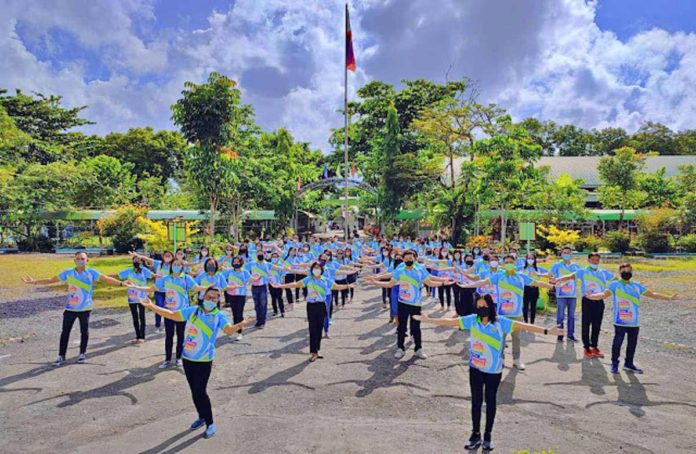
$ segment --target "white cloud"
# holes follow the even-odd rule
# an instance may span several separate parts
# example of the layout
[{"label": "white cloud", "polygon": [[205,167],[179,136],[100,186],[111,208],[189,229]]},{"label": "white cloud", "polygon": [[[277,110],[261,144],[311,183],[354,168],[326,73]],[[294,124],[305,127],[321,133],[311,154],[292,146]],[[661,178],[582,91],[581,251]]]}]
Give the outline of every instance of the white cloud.
[{"label": "white cloud", "polygon": [[[199,30],[164,30],[158,26],[153,0],[33,2],[5,1],[0,26],[0,86],[63,95],[69,105],[90,105],[85,116],[99,123],[87,131],[103,133],[135,126],[171,127],[169,106],[178,98],[186,80],[202,82],[210,71],[219,71],[239,81],[246,101],[254,105],[260,123],[267,128],[287,127],[295,137],[327,151],[330,129],[342,126],[343,78],[343,3],[331,1],[238,0],[228,10],[211,11],[206,26]],[[655,29],[642,32],[622,43],[612,32],[600,30],[595,22],[596,3],[582,0],[535,2],[473,0],[469,2],[442,0],[435,9],[432,3],[415,0],[355,0],[351,6],[351,20],[359,72],[349,75],[351,97],[357,87],[374,78],[397,84],[401,79],[426,78],[442,81],[451,65],[450,77],[471,76],[479,82],[483,101],[496,101],[519,118],[532,114],[562,123],[571,122],[586,127],[620,126],[634,132],[644,120],[660,121],[676,129],[696,128],[696,35]],[[30,52],[33,43],[44,41],[46,52],[51,52],[50,30],[66,32],[90,55],[59,63],[43,61]],[[110,73],[101,80],[88,79],[88,60],[97,54]]]}]

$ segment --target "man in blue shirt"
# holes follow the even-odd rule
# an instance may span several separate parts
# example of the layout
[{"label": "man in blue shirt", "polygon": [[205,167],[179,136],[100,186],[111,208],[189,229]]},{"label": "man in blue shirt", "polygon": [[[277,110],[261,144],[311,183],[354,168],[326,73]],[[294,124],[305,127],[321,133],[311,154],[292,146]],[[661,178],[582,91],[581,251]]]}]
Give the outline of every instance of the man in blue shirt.
[{"label": "man in blue shirt", "polygon": [[[574,335],[575,323],[575,311],[577,299],[577,287],[574,275],[580,268],[576,263],[572,262],[572,249],[568,246],[564,246],[561,252],[562,256],[562,260],[553,265],[550,271],[552,275],[557,281],[563,284],[556,289],[557,303],[557,325],[562,328],[564,325],[565,312],[567,308],[567,339],[571,342],[577,342]],[[558,335],[558,341],[562,341],[564,336]],[[570,275],[574,276],[571,278],[566,278]]]}]

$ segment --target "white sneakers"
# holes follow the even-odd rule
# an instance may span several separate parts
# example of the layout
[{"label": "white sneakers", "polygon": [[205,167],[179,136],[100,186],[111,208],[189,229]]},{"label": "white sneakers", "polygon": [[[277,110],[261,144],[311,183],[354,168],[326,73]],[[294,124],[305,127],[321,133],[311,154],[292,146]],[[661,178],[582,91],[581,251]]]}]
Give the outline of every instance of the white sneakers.
[{"label": "white sneakers", "polygon": [[243,335],[241,332],[236,336],[235,340],[237,341],[241,341],[243,339]]},{"label": "white sneakers", "polygon": [[[422,348],[414,352],[414,356],[420,359],[427,359],[427,355],[425,353]],[[405,355],[405,350],[397,348],[396,352],[395,352],[394,356],[396,359],[400,359],[404,357]]]},{"label": "white sneakers", "polygon": [[525,366],[520,359],[515,359],[513,362],[514,367],[518,369],[519,370],[525,370],[526,367]]},{"label": "white sneakers", "polygon": [[179,368],[183,366],[183,363],[181,359],[177,359],[175,365],[175,367]]}]

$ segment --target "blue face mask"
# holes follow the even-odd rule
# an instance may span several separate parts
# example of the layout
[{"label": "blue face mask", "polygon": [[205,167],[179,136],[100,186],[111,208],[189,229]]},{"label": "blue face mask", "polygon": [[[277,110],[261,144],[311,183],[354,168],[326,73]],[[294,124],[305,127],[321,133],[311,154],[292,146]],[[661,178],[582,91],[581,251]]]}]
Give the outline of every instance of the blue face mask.
[{"label": "blue face mask", "polygon": [[571,254],[563,254],[562,256],[563,260],[571,260],[572,256]]},{"label": "blue face mask", "polygon": [[172,266],[172,273],[174,274],[178,274],[182,271],[182,267],[180,266]]},{"label": "blue face mask", "polygon": [[591,269],[595,270],[599,267],[597,266],[599,265],[590,263],[589,266]]},{"label": "blue face mask", "polygon": [[203,300],[203,306],[206,311],[211,311],[217,308],[217,303],[214,301]]}]

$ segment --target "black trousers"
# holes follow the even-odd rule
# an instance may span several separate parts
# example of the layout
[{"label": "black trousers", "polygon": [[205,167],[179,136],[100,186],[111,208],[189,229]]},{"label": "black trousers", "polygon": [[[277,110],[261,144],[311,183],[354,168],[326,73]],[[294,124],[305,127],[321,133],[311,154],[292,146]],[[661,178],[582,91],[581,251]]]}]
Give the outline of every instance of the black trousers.
[{"label": "black trousers", "polygon": [[455,299],[455,309],[458,316],[464,316],[469,315],[473,313],[474,298],[474,294],[477,289],[469,288],[462,288],[456,285],[453,288]]},{"label": "black trousers", "polygon": [[[340,291],[342,306],[345,306],[346,300],[348,296],[348,289],[344,290],[332,290],[332,304],[339,305],[338,297]],[[345,285],[348,283],[347,279],[339,279],[334,282],[340,285]]]},{"label": "black trousers", "polygon": [[274,288],[270,284],[268,287],[271,298],[272,306],[274,314],[278,314],[278,308],[283,315],[285,311],[283,300],[283,289]]},{"label": "black trousers", "polygon": [[[294,302],[292,289],[285,289],[285,293],[288,304],[292,305]],[[291,283],[296,281],[297,279],[295,274],[286,274],[284,279],[284,283]],[[300,291],[296,288],[296,292]],[[299,293],[297,293],[297,296],[299,296]]]},{"label": "black trousers", "polygon": [[536,311],[536,307],[537,301],[539,297],[539,288],[537,287],[525,286],[523,296],[523,315],[525,323],[529,323],[534,324]]},{"label": "black trousers", "polygon": [[385,288],[382,288],[382,301],[383,305],[385,305],[387,304],[387,300],[388,296],[390,299],[390,293],[389,289]]},{"label": "black trousers", "polygon": [[480,433],[480,425],[482,408],[482,404],[485,397],[486,409],[486,416],[485,433],[490,434],[492,430],[495,418],[496,410],[496,401],[497,391],[502,378],[502,373],[493,374],[483,372],[476,368],[470,367],[469,372],[469,377],[472,400],[472,406],[471,411],[473,432]]},{"label": "black trousers", "polygon": [[80,349],[80,354],[85,354],[88,342],[89,334],[88,328],[89,324],[89,319],[91,311],[73,311],[65,310],[63,314],[63,320],[59,346],[59,355],[65,357],[66,355],[69,339],[72,328],[76,319],[79,319],[80,330],[81,334]]},{"label": "black trousers", "polygon": [[422,349],[421,336],[420,321],[413,319],[412,316],[421,314],[421,306],[415,306],[399,302],[398,305],[398,317],[399,323],[397,329],[397,344],[398,348],[404,350],[407,323],[410,319],[410,332],[414,339],[415,347],[415,351]]},{"label": "black trousers", "polygon": [[582,301],[582,336],[583,346],[585,349],[592,348],[597,348],[599,334],[600,334],[601,325],[605,307],[604,301],[591,300],[583,296]]},{"label": "black trousers", "polygon": [[639,331],[639,327],[625,327],[614,325],[615,333],[612,348],[612,363],[618,363],[620,355],[620,351],[623,343],[624,337],[628,337],[625,360],[624,363],[627,365],[634,365],[634,357],[637,346]]},{"label": "black trousers", "polygon": [[173,342],[175,331],[177,336],[176,347],[176,359],[180,359],[182,355],[186,321],[179,322],[164,318],[165,326],[165,359],[170,362],[172,358],[172,352]]},{"label": "black trousers", "polygon": [[309,333],[310,353],[316,353],[320,352],[323,324],[324,326],[324,320],[327,314],[326,309],[326,304],[323,302],[319,302],[315,303],[306,303]]},{"label": "black trousers", "polygon": [[135,331],[136,339],[145,339],[145,328],[146,324],[145,319],[145,307],[140,304],[136,303],[130,303],[129,307],[132,317],[134,329]]},{"label": "black trousers", "polygon": [[[226,303],[230,308],[232,312],[233,318],[233,324],[239,323],[243,320],[244,304],[245,306],[246,296],[244,295],[230,295],[225,292],[225,299]],[[239,333],[243,332],[240,328]]]},{"label": "black trousers", "polygon": [[438,287],[438,294],[441,306],[444,307],[445,303],[445,296],[446,294],[447,308],[451,307],[452,291],[452,285],[445,285]]},{"label": "black trousers", "polygon": [[[348,284],[352,284],[357,282],[357,273],[355,273],[347,276],[347,282]],[[347,290],[350,297],[350,300],[352,300],[354,296],[354,290],[356,289],[351,288]]]},{"label": "black trousers", "polygon": [[198,362],[185,359],[183,361],[184,372],[190,388],[194,404],[198,413],[198,418],[204,420],[207,426],[213,424],[212,406],[207,391],[207,386],[210,376],[212,368],[212,361]]}]

